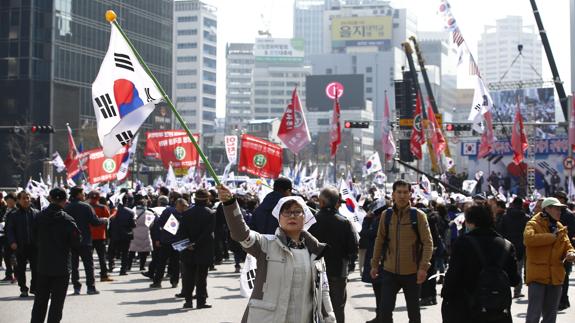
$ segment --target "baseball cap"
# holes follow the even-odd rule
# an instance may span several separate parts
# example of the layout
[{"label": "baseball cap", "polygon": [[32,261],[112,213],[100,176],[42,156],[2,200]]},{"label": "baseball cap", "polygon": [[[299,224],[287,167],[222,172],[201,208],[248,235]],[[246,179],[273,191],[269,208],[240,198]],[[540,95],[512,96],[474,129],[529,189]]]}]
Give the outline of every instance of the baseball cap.
[{"label": "baseball cap", "polygon": [[49,192],[49,195],[50,199],[54,202],[58,202],[63,201],[67,199],[67,195],[66,191],[61,188],[58,187],[53,189]]},{"label": "baseball cap", "polygon": [[551,197],[549,197],[544,199],[541,206],[543,209],[550,206],[562,207],[566,207],[566,205],[562,204],[557,198]]}]

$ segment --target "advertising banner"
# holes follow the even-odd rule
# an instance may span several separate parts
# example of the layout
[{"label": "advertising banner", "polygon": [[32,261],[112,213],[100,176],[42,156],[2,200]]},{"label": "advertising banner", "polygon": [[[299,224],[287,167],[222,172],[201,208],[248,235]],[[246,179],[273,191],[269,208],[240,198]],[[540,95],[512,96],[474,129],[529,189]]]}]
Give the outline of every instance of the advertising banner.
[{"label": "advertising banner", "polygon": [[331,22],[331,39],[333,48],[338,48],[350,46],[382,46],[386,42],[390,42],[392,38],[392,16],[365,16],[363,17],[332,17]]},{"label": "advertising banner", "polygon": [[250,135],[244,134],[242,137],[240,158],[238,167],[239,171],[246,172],[253,175],[265,178],[277,178],[280,174],[282,170],[282,148],[278,145],[272,143]]}]

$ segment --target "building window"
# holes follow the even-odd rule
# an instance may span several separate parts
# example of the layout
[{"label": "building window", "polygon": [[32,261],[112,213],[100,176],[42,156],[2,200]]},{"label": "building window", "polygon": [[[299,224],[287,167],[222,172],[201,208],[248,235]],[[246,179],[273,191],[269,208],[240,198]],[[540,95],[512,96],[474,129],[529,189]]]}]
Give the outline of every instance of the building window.
[{"label": "building window", "polygon": [[177,33],[178,36],[182,36],[197,35],[197,29],[180,29],[182,30],[178,30]]},{"label": "building window", "polygon": [[197,70],[195,69],[180,69],[182,70],[177,70],[177,74],[178,76],[182,76],[197,75]]},{"label": "building window", "polygon": [[212,85],[204,84],[203,85],[203,91],[206,93],[215,95],[216,93],[216,87]]},{"label": "building window", "polygon": [[176,85],[177,89],[195,89],[197,87],[196,83],[177,83]]},{"label": "building window", "polygon": [[203,73],[203,80],[212,81],[212,82],[216,82],[216,73],[204,70]]},{"label": "building window", "polygon": [[179,22],[193,22],[197,21],[197,16],[180,16],[182,17],[178,17],[177,20]]},{"label": "building window", "polygon": [[216,100],[214,99],[203,97],[203,106],[206,107],[212,108],[216,108]]},{"label": "building window", "polygon": [[269,103],[268,99],[266,99],[258,98],[254,100],[254,103],[257,104],[266,104],[266,105]]},{"label": "building window", "polygon": [[204,30],[203,35],[204,35],[204,39],[215,43],[217,41],[217,37],[215,32]]},{"label": "building window", "polygon": [[203,111],[202,114],[203,119],[205,120],[212,121],[216,119],[216,114],[215,112],[207,111]]},{"label": "building window", "polygon": [[267,113],[269,112],[268,108],[255,108],[255,112],[258,113]]},{"label": "building window", "polygon": [[372,67],[366,67],[366,73],[371,73],[372,71]]},{"label": "building window", "polygon": [[214,68],[214,70],[217,66],[216,61],[217,60],[204,57],[203,62],[206,67]]},{"label": "building window", "polygon": [[182,97],[177,97],[176,100],[177,103],[188,102],[197,102],[197,97],[195,96],[180,96]]},{"label": "building window", "polygon": [[259,89],[254,91],[254,94],[258,96],[267,96],[269,94],[268,90],[263,90]]},{"label": "building window", "polygon": [[197,43],[193,42],[191,43],[178,43],[177,46],[178,49],[190,49],[197,48]]},{"label": "building window", "polygon": [[195,62],[197,61],[197,57],[195,56],[178,56],[177,58],[177,62],[183,63],[184,62]]},{"label": "building window", "polygon": [[366,93],[372,93],[372,88],[370,87],[366,87]]},{"label": "building window", "polygon": [[317,123],[319,127],[320,126],[330,125],[330,119],[326,118],[319,118],[321,119],[317,119]]},{"label": "building window", "polygon": [[205,44],[203,46],[203,52],[207,54],[216,56],[217,55],[217,51],[216,47],[211,45]]},{"label": "building window", "polygon": [[332,74],[333,72],[334,71],[330,68],[327,68],[326,70],[326,74]]},{"label": "building window", "polygon": [[217,22],[216,20],[205,17],[204,16],[203,22],[204,20],[204,26],[208,28],[213,27],[217,27]]},{"label": "building window", "polygon": [[370,83],[373,82],[373,78],[371,77],[366,77],[366,83]]}]

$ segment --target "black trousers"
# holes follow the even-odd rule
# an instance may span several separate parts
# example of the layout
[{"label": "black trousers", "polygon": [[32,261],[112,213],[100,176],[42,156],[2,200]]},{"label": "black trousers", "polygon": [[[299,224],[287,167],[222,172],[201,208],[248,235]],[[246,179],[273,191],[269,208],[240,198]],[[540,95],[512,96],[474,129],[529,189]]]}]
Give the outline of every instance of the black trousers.
[{"label": "black trousers", "polygon": [[[141,271],[145,270],[145,266],[147,258],[150,253],[150,252],[138,252],[139,266],[140,271]],[[136,252],[129,252],[129,260],[128,269],[131,270],[133,263],[133,261],[136,257]]]},{"label": "black trousers", "polygon": [[72,283],[75,289],[80,289],[82,285],[79,281],[79,261],[81,257],[84,268],[86,275],[86,284],[89,289],[95,288],[94,270],[93,257],[93,253],[92,246],[82,246],[77,250],[72,249],[71,255],[72,273]]},{"label": "black trousers", "polygon": [[7,239],[4,235],[3,237],[0,237],[0,265],[4,260],[5,270],[5,275],[6,277],[10,277],[12,276],[14,272],[11,261],[11,257],[13,253],[12,249],[10,247],[7,243]]},{"label": "black trousers", "polygon": [[331,301],[336,319],[337,322],[345,323],[345,307],[347,296],[346,290],[347,278],[345,277],[328,277],[329,287],[329,292]]},{"label": "black trousers", "polygon": [[109,264],[110,268],[114,268],[115,264],[115,255],[119,255],[121,260],[121,264],[120,273],[125,273],[128,271],[129,263],[129,252],[130,240],[116,240],[111,243],[111,247],[112,251],[108,251],[110,252],[109,260]]},{"label": "black trousers", "polygon": [[381,282],[378,280],[374,282],[372,282],[372,288],[374,292],[376,303],[376,317],[380,320],[381,320],[382,314],[381,303],[382,291],[382,286]]},{"label": "black trousers", "polygon": [[96,252],[97,254],[100,267],[100,278],[104,278],[108,276],[107,262],[106,251],[106,240],[93,240],[93,248]]},{"label": "black trousers", "polygon": [[156,248],[154,245],[153,250],[151,253],[151,260],[149,264],[148,271],[152,276],[152,278],[156,270],[159,254],[159,252],[160,248]]},{"label": "black trousers", "polygon": [[399,275],[384,271],[382,279],[381,287],[382,295],[381,300],[382,318],[382,322],[387,323],[393,323],[393,312],[395,308],[396,298],[399,290],[403,289],[406,302],[409,320],[409,323],[420,323],[421,321],[419,302],[420,287],[417,283],[416,274],[408,275]]},{"label": "black trousers", "polygon": [[167,245],[162,244],[159,250],[157,260],[156,266],[156,270],[154,274],[154,283],[161,283],[167,264],[169,260],[169,266],[170,282],[173,284],[177,284],[179,280],[180,267],[179,262],[179,256],[178,252],[173,249],[171,245],[167,244]]},{"label": "black trousers", "polygon": [[436,257],[434,256],[433,256],[430,262],[432,264],[428,270],[425,282],[421,285],[421,299],[429,298],[434,297],[432,298],[436,298],[437,294],[436,287],[437,279],[435,278],[430,280],[428,278],[436,274],[437,270],[434,265]]},{"label": "black trousers", "polygon": [[50,308],[47,323],[56,323],[61,321],[63,308],[68,286],[69,276],[52,276],[38,275],[37,290],[35,295],[32,313],[31,323],[43,323],[45,319],[49,300],[50,300]]},{"label": "black trousers", "polygon": [[14,252],[16,252],[17,264],[15,272],[17,276],[18,283],[21,292],[28,292],[28,288],[26,284],[26,269],[28,262],[30,265],[31,276],[30,283],[30,289],[35,292],[35,278],[36,274],[35,251],[34,247],[30,246],[18,246],[18,249]]},{"label": "black trousers", "polygon": [[210,265],[194,264],[182,262],[182,292],[187,302],[192,303],[192,296],[194,292],[194,289],[196,289],[196,297],[198,305],[202,305],[206,303],[207,295],[207,278],[209,266]]},{"label": "black trousers", "polygon": [[564,264],[565,270],[566,272],[561,295],[560,304],[569,305],[570,305],[568,294],[568,290],[570,281],[569,282],[569,277],[572,271],[573,264],[569,262],[565,262]]}]

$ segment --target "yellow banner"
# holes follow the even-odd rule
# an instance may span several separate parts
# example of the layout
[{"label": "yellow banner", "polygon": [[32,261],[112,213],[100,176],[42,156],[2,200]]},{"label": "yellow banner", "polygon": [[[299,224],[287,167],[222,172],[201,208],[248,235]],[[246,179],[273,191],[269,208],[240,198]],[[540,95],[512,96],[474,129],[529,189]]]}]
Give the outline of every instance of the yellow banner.
[{"label": "yellow banner", "polygon": [[332,41],[359,41],[382,40],[390,40],[392,37],[392,16],[371,16],[369,17],[332,17],[331,33]]}]

